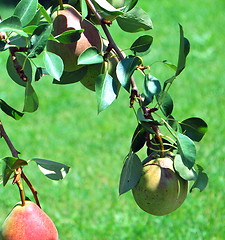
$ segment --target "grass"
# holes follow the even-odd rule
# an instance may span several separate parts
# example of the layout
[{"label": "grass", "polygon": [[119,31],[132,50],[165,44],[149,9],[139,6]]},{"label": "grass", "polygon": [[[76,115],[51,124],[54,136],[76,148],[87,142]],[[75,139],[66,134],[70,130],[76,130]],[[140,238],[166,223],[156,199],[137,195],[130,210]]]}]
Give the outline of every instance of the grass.
[{"label": "grass", "polygon": [[[223,167],[225,151],[224,145],[225,127],[223,123],[225,118],[224,109],[225,93],[223,79],[224,74],[223,27],[224,11],[225,4],[223,0],[217,0],[216,4],[208,0],[190,1],[184,5],[183,1],[153,1],[140,1],[139,5],[148,12],[152,19],[155,29],[147,33],[154,35],[154,42],[151,53],[143,59],[148,64],[158,60],[168,60],[176,64],[179,40],[179,32],[178,23],[182,24],[186,37],[191,41],[191,50],[187,63],[187,67],[171,88],[170,92],[175,102],[175,117],[180,120],[193,116],[202,117],[208,124],[210,130],[198,146],[198,161],[205,169],[209,176],[209,186],[201,193],[195,191],[189,195],[183,206],[173,213],[162,217],[156,217],[146,214],[137,207],[130,192],[118,197],[118,182],[124,158],[128,151],[131,137],[136,124],[134,115],[130,109],[128,95],[123,91],[116,102],[105,111],[97,115],[95,95],[82,87],[79,83],[68,86],[53,86],[48,78],[36,83],[35,87],[40,99],[40,109],[33,114],[26,114],[22,120],[16,122],[0,112],[0,117],[12,141],[21,153],[21,157],[25,159],[36,157],[49,159],[61,162],[72,166],[69,174],[63,181],[57,182],[50,181],[44,177],[33,162],[25,171],[37,190],[43,208],[54,221],[58,229],[61,240],[82,240],[91,239],[96,240],[167,239],[190,240],[188,239],[211,240],[224,239],[225,235],[224,223],[225,219],[224,200],[225,191],[223,187],[225,178]],[[13,84],[2,67],[0,79],[0,97],[16,108],[22,109],[24,89]],[[0,221],[1,223],[11,208],[19,199],[18,190],[9,183],[6,188],[0,187]],[[119,46],[123,49],[131,45],[138,35],[126,34],[112,26],[112,33]],[[151,73],[163,81],[172,73],[160,64],[153,64]],[[1,158],[10,155],[5,143],[1,139]],[[3,67],[6,59],[1,56],[0,63]],[[33,198],[28,190],[27,196]],[[7,8],[3,15],[8,13]]]}]

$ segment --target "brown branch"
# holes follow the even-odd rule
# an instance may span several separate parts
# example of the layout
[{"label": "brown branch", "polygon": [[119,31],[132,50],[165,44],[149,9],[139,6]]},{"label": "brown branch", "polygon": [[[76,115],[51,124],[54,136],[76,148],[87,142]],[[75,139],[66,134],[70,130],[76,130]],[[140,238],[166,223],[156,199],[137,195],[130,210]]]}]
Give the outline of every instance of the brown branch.
[{"label": "brown branch", "polygon": [[[38,206],[40,206],[40,204],[37,196],[37,192],[32,185],[24,173],[21,166],[15,170],[15,172],[13,182],[14,185],[15,183],[18,187],[20,194],[20,198],[23,206],[24,204],[25,206],[25,195],[22,183],[21,178],[23,178],[33,194],[35,200]],[[18,158],[19,158],[19,156],[20,152],[16,150],[14,146],[8,136],[3,126],[1,120],[0,122],[0,137],[3,137],[10,150],[13,157]]]},{"label": "brown branch", "polygon": [[[91,0],[86,0],[86,2],[90,10],[94,13],[102,28],[109,42],[109,48],[110,48],[114,49],[120,59],[121,60],[125,58],[121,51],[114,41],[107,27],[108,26],[109,26],[113,23],[103,18],[102,17],[98,12]],[[134,102],[136,98],[140,99],[140,94],[137,87],[136,83],[133,77],[131,77],[130,81],[132,89],[131,88],[130,103],[130,107],[133,107]]]}]

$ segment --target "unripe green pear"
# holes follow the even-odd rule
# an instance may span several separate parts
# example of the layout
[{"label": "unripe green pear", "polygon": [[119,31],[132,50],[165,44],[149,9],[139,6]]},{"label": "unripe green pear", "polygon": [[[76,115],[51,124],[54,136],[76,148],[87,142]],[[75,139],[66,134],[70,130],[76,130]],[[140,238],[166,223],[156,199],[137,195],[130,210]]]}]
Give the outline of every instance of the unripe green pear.
[{"label": "unripe green pear", "polygon": [[25,205],[23,207],[20,203],[15,206],[5,220],[2,227],[2,239],[5,240],[58,240],[58,233],[56,228],[54,224],[50,218],[39,206],[34,203],[30,201],[25,201]]},{"label": "unripe green pear", "polygon": [[89,47],[94,46],[100,51],[102,46],[101,37],[98,30],[92,23],[85,19],[83,21],[81,15],[74,7],[65,4],[63,10],[59,10],[55,11],[52,15],[53,23],[53,31],[52,33],[54,37],[68,30],[77,30],[84,29],[84,31],[81,35],[79,40],[73,43],[60,43],[53,41],[48,41],[47,46],[47,50],[54,53],[58,55],[62,58],[64,65],[64,70],[68,72],[74,71],[81,67],[77,65],[77,60],[80,54]]},{"label": "unripe green pear", "polygon": [[137,204],[140,208],[148,213],[159,216],[165,215],[170,213],[176,210],[183,203],[186,198],[188,189],[188,182],[180,177],[174,169],[173,164],[173,160],[169,158],[159,158],[150,161],[143,166],[143,170],[142,175],[138,183],[132,190],[133,195],[135,200]]}]

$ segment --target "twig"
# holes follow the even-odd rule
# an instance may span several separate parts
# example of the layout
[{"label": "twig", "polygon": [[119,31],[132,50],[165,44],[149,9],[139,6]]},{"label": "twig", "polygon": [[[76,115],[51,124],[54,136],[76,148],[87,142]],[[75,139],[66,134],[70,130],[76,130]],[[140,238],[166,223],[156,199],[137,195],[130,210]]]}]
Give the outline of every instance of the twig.
[{"label": "twig", "polygon": [[[120,59],[121,60],[125,58],[121,51],[114,41],[107,27],[108,24],[108,26],[112,24],[112,22],[107,20],[103,18],[102,17],[98,12],[91,0],[86,0],[86,2],[90,10],[94,13],[100,24],[109,42],[109,48],[110,48],[114,49]],[[130,103],[130,107],[134,107],[133,106],[136,96],[139,100],[140,98],[140,94],[137,87],[136,83],[133,77],[131,77],[130,81],[132,89],[131,88]]]}]

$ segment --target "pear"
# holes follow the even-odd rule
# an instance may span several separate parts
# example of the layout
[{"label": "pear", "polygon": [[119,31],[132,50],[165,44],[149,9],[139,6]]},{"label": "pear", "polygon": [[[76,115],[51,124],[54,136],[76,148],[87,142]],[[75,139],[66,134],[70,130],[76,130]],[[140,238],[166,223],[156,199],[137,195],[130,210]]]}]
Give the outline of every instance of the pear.
[{"label": "pear", "polygon": [[55,11],[52,15],[53,23],[53,29],[52,33],[54,37],[68,30],[77,30],[84,29],[84,32],[82,32],[79,40],[73,43],[59,43],[55,41],[49,40],[47,44],[47,50],[54,53],[58,55],[62,58],[64,65],[64,71],[71,72],[76,70],[81,67],[77,65],[77,60],[80,54],[89,47],[94,46],[100,51],[102,46],[101,37],[98,30],[92,23],[85,19],[83,21],[81,15],[75,8],[70,5],[65,4],[63,10],[59,10]]},{"label": "pear", "polygon": [[154,159],[148,162],[143,166],[143,170],[142,175],[138,183],[132,190],[133,195],[136,202],[139,207],[143,210],[153,215],[160,216],[168,214],[176,210],[183,203],[187,196],[188,186],[188,181],[181,178],[178,174],[174,169],[173,164],[173,160],[167,157],[163,158]]},{"label": "pear", "polygon": [[25,201],[25,205],[23,207],[21,203],[17,204],[12,210],[5,220],[2,227],[2,239],[5,240],[58,240],[58,233],[56,228],[54,224],[48,215],[37,205],[33,202],[29,201]]}]

